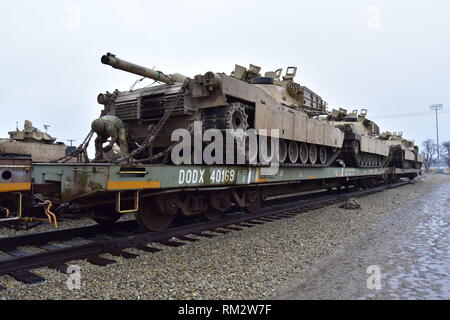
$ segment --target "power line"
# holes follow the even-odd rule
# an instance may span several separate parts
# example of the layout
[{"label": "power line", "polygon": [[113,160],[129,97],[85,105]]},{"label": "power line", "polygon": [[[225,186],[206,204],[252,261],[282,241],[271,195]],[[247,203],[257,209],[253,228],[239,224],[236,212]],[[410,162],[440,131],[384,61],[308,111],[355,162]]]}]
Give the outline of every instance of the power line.
[{"label": "power line", "polygon": [[[398,118],[409,117],[424,116],[428,116],[432,115],[431,113],[427,112],[416,112],[418,113],[399,114],[394,115],[376,116],[370,117],[373,119],[381,119]],[[446,110],[448,111],[443,111],[439,113],[441,114],[446,114],[450,113],[450,111]]]}]

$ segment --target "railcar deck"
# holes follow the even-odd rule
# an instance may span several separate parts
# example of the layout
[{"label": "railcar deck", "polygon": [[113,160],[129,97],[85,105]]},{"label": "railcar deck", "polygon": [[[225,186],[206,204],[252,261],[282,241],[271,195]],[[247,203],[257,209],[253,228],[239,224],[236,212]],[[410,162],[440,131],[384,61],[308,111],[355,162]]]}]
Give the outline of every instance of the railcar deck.
[{"label": "railcar deck", "polygon": [[416,175],[421,171],[416,169],[376,168],[345,168],[339,167],[317,168],[278,168],[275,174],[268,174],[264,170],[269,168],[261,167],[215,166],[194,165],[190,166],[156,165],[124,166],[108,164],[50,164],[40,163],[33,165],[33,191],[39,193],[57,192],[61,194],[61,201],[68,201],[101,192],[113,192],[139,190],[165,190],[172,189],[184,190],[194,188],[220,188],[238,186],[263,185],[287,183],[298,183],[303,181],[337,179],[351,179],[377,176],[396,175],[401,176]]}]

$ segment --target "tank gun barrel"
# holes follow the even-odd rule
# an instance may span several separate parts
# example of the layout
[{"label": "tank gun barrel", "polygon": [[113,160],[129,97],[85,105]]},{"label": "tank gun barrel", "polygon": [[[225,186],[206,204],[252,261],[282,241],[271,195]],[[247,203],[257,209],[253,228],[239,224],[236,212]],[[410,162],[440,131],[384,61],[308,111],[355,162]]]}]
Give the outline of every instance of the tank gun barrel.
[{"label": "tank gun barrel", "polygon": [[171,74],[165,74],[162,72],[144,67],[138,65],[118,58],[114,54],[108,53],[102,56],[101,61],[104,64],[109,65],[114,68],[145,77],[171,85],[171,84],[183,82],[187,77],[183,75],[177,73]]}]

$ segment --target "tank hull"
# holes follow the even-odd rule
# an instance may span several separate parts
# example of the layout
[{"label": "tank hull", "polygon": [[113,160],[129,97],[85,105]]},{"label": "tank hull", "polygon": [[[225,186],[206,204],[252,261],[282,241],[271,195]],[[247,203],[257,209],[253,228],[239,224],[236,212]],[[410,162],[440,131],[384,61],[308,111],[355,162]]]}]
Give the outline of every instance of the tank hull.
[{"label": "tank hull", "polygon": [[33,162],[50,162],[55,160],[66,156],[66,152],[67,146],[63,144],[47,144],[30,142],[12,141],[7,141],[0,144],[0,154],[16,155],[21,156],[30,156]]},{"label": "tank hull", "polygon": [[[289,97],[287,90],[281,87],[277,89],[279,94],[274,96],[269,94],[267,88],[263,89],[261,85],[254,85],[223,74],[215,74],[216,87],[211,90],[200,84],[198,80],[190,80],[184,92],[182,84],[168,85],[161,85],[118,94],[114,102],[106,105],[102,115],[113,115],[119,117],[126,125],[130,135],[139,144],[143,143],[148,137],[150,131],[161,119],[167,110],[171,109],[171,114],[152,144],[154,153],[163,150],[172,145],[171,136],[175,129],[189,129],[194,121],[203,121],[203,129],[255,129],[259,136],[279,137],[282,143],[287,145],[293,142],[326,149],[327,159],[333,154],[332,150],[342,148],[344,135],[341,131],[333,126],[311,117],[300,108],[294,108],[282,103],[283,96]],[[243,117],[245,125],[236,127],[232,120],[237,112]],[[295,163],[299,161],[290,161]]]}]

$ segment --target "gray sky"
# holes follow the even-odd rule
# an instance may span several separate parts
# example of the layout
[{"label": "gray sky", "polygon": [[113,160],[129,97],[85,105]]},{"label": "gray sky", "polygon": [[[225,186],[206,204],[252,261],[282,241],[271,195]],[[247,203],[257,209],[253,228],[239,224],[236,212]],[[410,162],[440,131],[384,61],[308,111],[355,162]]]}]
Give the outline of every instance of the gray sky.
[{"label": "gray sky", "polygon": [[[382,130],[403,131],[405,136],[420,143],[427,138],[435,138],[435,119],[428,105],[441,102],[446,107],[440,117],[440,141],[450,140],[450,25],[448,21],[449,1],[367,1],[363,0],[343,1],[194,1],[162,1],[140,0],[130,1],[0,0],[0,108],[0,137],[7,137],[7,132],[14,129],[17,120],[21,128],[25,119],[31,120],[36,127],[43,129],[42,124],[52,125],[48,132],[61,140],[76,139],[78,144],[89,131],[91,121],[98,116],[102,107],[95,102],[98,93],[113,89],[127,90],[138,77],[111,68],[100,63],[100,56],[107,52],[115,53],[118,57],[169,73],[177,72],[190,76],[210,71],[230,73],[236,63],[247,66],[250,62],[261,66],[264,71],[295,65],[301,68],[296,80],[312,89],[326,100],[330,107],[369,108],[369,117],[377,121]],[[425,113],[419,116],[400,116],[410,113]]]}]

